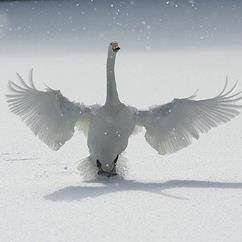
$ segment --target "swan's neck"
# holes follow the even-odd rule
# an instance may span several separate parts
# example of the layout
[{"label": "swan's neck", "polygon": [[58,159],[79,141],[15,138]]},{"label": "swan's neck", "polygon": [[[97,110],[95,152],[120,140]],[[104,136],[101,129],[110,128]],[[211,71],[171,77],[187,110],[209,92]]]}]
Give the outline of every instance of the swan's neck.
[{"label": "swan's neck", "polygon": [[116,84],[114,69],[116,56],[116,53],[109,49],[108,54],[106,69],[107,77],[107,92],[106,101],[105,105],[115,105],[120,103],[120,101],[118,95]]}]

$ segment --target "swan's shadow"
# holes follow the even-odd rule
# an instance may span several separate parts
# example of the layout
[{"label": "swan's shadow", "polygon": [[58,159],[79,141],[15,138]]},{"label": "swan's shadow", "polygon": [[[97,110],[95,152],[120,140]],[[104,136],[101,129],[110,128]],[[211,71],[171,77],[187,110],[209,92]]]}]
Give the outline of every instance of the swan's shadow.
[{"label": "swan's shadow", "polygon": [[149,192],[166,196],[171,197],[176,199],[189,200],[187,198],[170,195],[161,191],[176,188],[204,188],[233,189],[242,189],[242,183],[216,182],[207,181],[191,180],[171,180],[166,182],[158,183],[149,183],[141,182],[133,180],[119,180],[115,181],[102,183],[86,183],[92,185],[82,186],[69,186],[65,188],[56,191],[52,193],[45,196],[45,199],[53,201],[77,201],[86,198],[94,197],[93,198],[107,194],[118,192],[127,191],[142,191]]}]

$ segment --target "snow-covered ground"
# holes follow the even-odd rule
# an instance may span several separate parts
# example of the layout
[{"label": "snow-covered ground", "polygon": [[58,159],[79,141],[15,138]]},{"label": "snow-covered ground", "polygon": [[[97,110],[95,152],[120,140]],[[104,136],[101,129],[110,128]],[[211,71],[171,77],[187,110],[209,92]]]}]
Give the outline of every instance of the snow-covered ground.
[{"label": "snow-covered ground", "polygon": [[[52,151],[35,137],[19,118],[9,112],[4,97],[8,78],[16,81],[15,70],[27,77],[29,69],[33,66],[36,86],[43,87],[42,82],[55,89],[60,89],[64,95],[71,99],[89,104],[105,102],[105,69],[106,53],[75,56],[46,56],[42,55],[30,56],[1,56],[0,61],[0,138],[0,242],[10,242],[101,241],[171,241],[242,242],[242,115],[228,123],[213,130],[187,148],[169,156],[159,156],[145,141],[142,132],[131,138],[125,156],[128,160],[129,173],[124,180],[112,180],[103,183],[82,181],[76,168],[78,161],[88,155],[86,140],[82,134],[77,134],[58,152]],[[205,98],[216,95],[222,89],[226,75],[231,79],[231,86],[236,79],[240,80],[239,89],[242,90],[241,49],[213,50],[179,52],[139,53],[128,54],[121,51],[117,56],[116,75],[120,96],[123,101],[140,108],[169,101],[176,97],[184,97],[189,96],[199,89],[198,98]]]}]

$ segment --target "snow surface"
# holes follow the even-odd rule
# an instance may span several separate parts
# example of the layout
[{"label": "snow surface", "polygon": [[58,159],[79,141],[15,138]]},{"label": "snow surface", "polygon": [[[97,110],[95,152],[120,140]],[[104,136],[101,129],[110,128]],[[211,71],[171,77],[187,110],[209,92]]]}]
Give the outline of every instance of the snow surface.
[{"label": "snow surface", "polygon": [[[77,134],[58,152],[52,151],[35,137],[19,118],[9,112],[3,96],[6,92],[7,79],[16,80],[15,71],[26,76],[30,68],[33,66],[36,86],[43,87],[42,83],[61,90],[63,94],[72,100],[81,101],[87,104],[103,103],[105,99],[105,69],[106,53],[80,56],[45,56],[41,55],[15,56],[1,56],[0,61],[0,108],[1,112],[0,125],[0,241],[6,242],[91,241],[201,241],[242,242],[242,124],[242,115],[230,122],[211,131],[186,149],[169,156],[159,156],[145,141],[142,132],[131,138],[125,156],[128,160],[129,173],[124,181],[112,179],[108,182],[83,182],[77,169],[77,162],[89,155],[83,134]],[[199,87],[199,98],[205,98],[216,95],[223,87],[226,74],[231,79],[231,86],[236,79],[240,80],[239,87],[242,91],[241,49],[184,52],[134,53],[130,54],[120,52],[117,57],[116,74],[121,100],[139,108],[145,108],[151,105],[170,101],[175,97],[186,97],[192,94]]]}]

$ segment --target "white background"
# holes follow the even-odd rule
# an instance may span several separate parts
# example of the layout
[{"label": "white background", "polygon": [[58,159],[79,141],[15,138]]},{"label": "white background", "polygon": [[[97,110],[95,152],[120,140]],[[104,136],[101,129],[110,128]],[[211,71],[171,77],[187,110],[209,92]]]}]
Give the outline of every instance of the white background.
[{"label": "white background", "polygon": [[[36,86],[43,88],[45,83],[55,89],[60,89],[64,95],[70,99],[88,104],[103,103],[105,99],[105,71],[106,53],[78,56],[61,56],[36,55],[21,56],[13,55],[0,57],[0,224],[0,241],[7,242],[91,241],[204,241],[208,242],[221,241],[241,242],[242,235],[242,116],[237,117],[229,123],[214,129],[187,148],[169,156],[159,156],[145,141],[143,132],[131,137],[125,156],[128,160],[129,173],[125,180],[113,180],[105,183],[83,182],[76,168],[78,160],[89,156],[85,137],[78,133],[57,152],[52,151],[44,144],[39,141],[18,117],[9,112],[3,95],[7,92],[6,85],[8,79],[16,81],[15,70],[26,77],[30,68],[33,67]],[[217,95],[223,87],[227,74],[232,85],[236,79],[240,80],[238,89],[242,90],[242,73],[241,69],[242,49],[219,49],[194,51],[124,54],[121,50],[117,57],[116,68],[116,77],[121,100],[126,103],[141,108],[170,101],[174,98],[190,96],[199,88],[198,98],[206,98]]]}]

